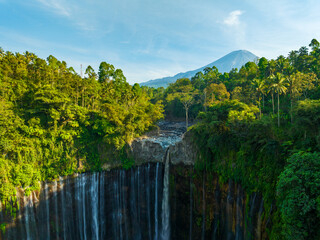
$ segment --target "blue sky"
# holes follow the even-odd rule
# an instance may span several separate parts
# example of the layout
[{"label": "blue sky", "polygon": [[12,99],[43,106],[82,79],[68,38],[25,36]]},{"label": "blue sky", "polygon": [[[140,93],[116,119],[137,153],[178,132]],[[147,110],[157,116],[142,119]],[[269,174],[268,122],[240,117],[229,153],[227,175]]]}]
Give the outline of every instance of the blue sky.
[{"label": "blue sky", "polygon": [[201,67],[235,50],[243,49],[248,50],[259,56],[264,56],[270,59],[282,55],[287,55],[289,51],[309,44],[312,38],[320,39],[320,0],[270,0],[266,1],[254,0],[192,0],[38,0],[0,0],[0,47],[7,51],[18,52],[30,51],[45,59],[50,53],[60,60],[64,60],[78,72],[80,72],[80,63],[85,68],[89,64],[97,70],[101,61],[105,61],[123,70],[129,83],[140,82],[161,77],[169,76],[181,72]]}]

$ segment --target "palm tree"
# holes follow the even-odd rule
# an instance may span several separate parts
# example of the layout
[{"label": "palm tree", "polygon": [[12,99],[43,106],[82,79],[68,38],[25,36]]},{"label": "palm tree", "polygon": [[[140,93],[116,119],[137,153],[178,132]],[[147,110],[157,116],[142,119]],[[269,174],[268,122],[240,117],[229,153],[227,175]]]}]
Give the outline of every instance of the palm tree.
[{"label": "palm tree", "polygon": [[258,94],[258,102],[259,106],[260,120],[261,118],[261,114],[262,116],[261,109],[261,96],[265,94],[265,87],[266,87],[264,79],[259,78],[255,78],[254,80],[253,78],[252,84],[254,89]]},{"label": "palm tree", "polygon": [[278,99],[278,127],[280,127],[280,112],[279,114],[280,102],[279,97],[281,94],[285,94],[287,91],[286,82],[286,78],[280,73],[276,73],[275,78],[275,83],[273,84],[275,91],[276,93],[277,91]]},{"label": "palm tree", "polygon": [[300,82],[298,76],[297,78],[295,73],[294,75],[287,76],[288,89],[290,94],[290,104],[291,102],[290,110],[291,124],[293,121],[293,113],[292,115],[293,109],[293,100],[295,97],[300,95]]},{"label": "palm tree", "polygon": [[266,70],[268,78],[268,92],[270,92],[271,93],[272,101],[273,115],[274,113],[274,86],[273,88],[274,82],[274,78],[275,78],[274,74],[276,70],[277,64],[278,63],[274,60],[270,60],[268,63]]},{"label": "palm tree", "polygon": [[266,84],[266,90],[267,90],[266,92],[271,94],[272,101],[272,105],[273,115],[274,113],[274,95],[275,89],[274,85],[275,81],[275,75],[271,74],[267,79]]}]

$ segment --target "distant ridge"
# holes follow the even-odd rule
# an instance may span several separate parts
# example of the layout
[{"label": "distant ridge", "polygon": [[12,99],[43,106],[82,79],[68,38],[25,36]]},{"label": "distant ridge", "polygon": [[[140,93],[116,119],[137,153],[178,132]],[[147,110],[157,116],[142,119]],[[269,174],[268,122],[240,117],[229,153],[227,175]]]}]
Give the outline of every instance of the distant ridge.
[{"label": "distant ridge", "polygon": [[161,79],[150,80],[146,82],[140,83],[141,86],[158,87],[166,87],[171,83],[176,81],[177,79],[182,78],[190,78],[194,76],[197,72],[202,71],[207,67],[211,67],[216,66],[221,73],[228,72],[234,68],[240,69],[240,68],[248,62],[253,61],[254,61],[259,58],[258,57],[252,53],[246,50],[238,50],[232,52],[213,62],[203,67],[190,71],[182,73],[179,73],[173,76],[169,77],[159,78]]}]

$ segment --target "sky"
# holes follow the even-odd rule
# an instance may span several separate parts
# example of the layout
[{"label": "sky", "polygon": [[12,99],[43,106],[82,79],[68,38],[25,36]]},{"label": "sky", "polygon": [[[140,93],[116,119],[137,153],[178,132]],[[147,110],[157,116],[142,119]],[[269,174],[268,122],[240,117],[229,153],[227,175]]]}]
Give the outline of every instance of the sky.
[{"label": "sky", "polygon": [[250,51],[260,57],[271,59],[276,58],[280,55],[287,56],[291,50],[297,50],[302,46],[307,46],[313,38],[320,40],[320,0],[206,0],[47,0],[0,0],[0,45],[5,51],[18,52],[22,53],[26,51],[32,52],[43,59],[51,55],[65,61],[79,73],[81,64],[84,70],[90,64],[97,72],[100,62],[105,61],[112,64],[117,68],[122,69],[129,83],[141,82],[162,77],[172,76],[178,73],[196,69],[216,60],[232,51],[241,49]]}]

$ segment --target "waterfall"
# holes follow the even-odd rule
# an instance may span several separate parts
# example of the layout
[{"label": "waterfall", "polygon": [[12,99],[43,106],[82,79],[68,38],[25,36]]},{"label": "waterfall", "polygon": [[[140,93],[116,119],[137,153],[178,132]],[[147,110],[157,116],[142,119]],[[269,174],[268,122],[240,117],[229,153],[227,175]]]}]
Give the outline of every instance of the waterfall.
[{"label": "waterfall", "polygon": [[190,197],[189,202],[190,200],[190,206],[189,221],[189,240],[192,240],[192,222],[193,212],[192,214],[193,210],[193,197],[192,193],[193,195],[192,182],[192,173],[190,170]]},{"label": "waterfall", "polygon": [[105,222],[106,221],[105,219],[106,217],[104,213],[105,213],[105,193],[104,184],[105,186],[104,179],[105,177],[103,173],[100,173],[100,180],[99,197],[99,215],[100,233],[100,239],[103,240],[106,233],[105,232],[105,227],[106,229]]},{"label": "waterfall", "polygon": [[114,239],[118,239],[122,240],[123,239],[122,230],[122,212],[120,198],[121,200],[121,182],[120,173],[118,170],[116,173],[116,181],[113,182],[113,190],[114,194],[113,207],[113,223],[112,221],[113,227],[113,233],[114,231],[113,237]]},{"label": "waterfall", "polygon": [[[137,174],[138,175],[137,180],[137,197],[139,203],[140,201],[140,167],[138,167]],[[140,219],[141,214],[140,205],[138,203],[137,215],[138,213],[138,221],[140,224],[141,218]]]},{"label": "waterfall", "polygon": [[[31,196],[22,198],[17,218],[7,225],[7,229],[2,239],[13,239],[32,240],[71,239],[87,240],[92,239],[140,240],[144,239],[157,240],[168,240],[170,236],[169,207],[169,154],[164,159],[166,166],[162,169],[163,164],[159,162],[146,164],[127,170],[121,169],[98,173],[85,173],[67,177],[61,177],[56,181],[42,183],[40,192],[33,192]],[[9,218],[4,210],[5,206],[1,204],[0,224]],[[39,205],[37,199],[38,195],[40,200]]]},{"label": "waterfall", "polygon": [[55,227],[56,235],[56,239],[59,239],[59,228],[58,211],[58,206],[57,193],[58,195],[57,190],[57,181],[56,182],[55,180],[52,188],[54,200],[54,207],[55,215],[54,213],[55,219]]},{"label": "waterfall", "polygon": [[46,220],[47,239],[48,240],[50,240],[50,226],[49,215],[50,217],[49,212],[49,191],[47,183],[46,182],[44,186],[44,190],[45,200],[44,198],[45,204]]},{"label": "waterfall", "polygon": [[162,209],[162,230],[161,234],[162,240],[169,240],[170,238],[170,220],[169,197],[169,173],[170,157],[169,148],[168,148],[166,153],[165,160],[165,166],[163,184],[163,190]]},{"label": "waterfall", "polygon": [[34,213],[33,194],[32,192],[29,197],[24,197],[25,211],[25,220],[26,234],[27,240],[31,240],[36,239],[38,238],[36,220]]},{"label": "waterfall", "polygon": [[25,211],[25,218],[26,234],[27,240],[31,239],[30,238],[30,233],[29,218],[29,209],[28,211],[29,205],[28,207],[29,203],[27,200],[27,197],[24,197]]},{"label": "waterfall", "polygon": [[92,239],[96,239],[99,240],[99,236],[98,217],[98,194],[98,177],[97,173],[95,173],[91,175],[91,181],[90,192],[91,204],[92,216],[91,227],[92,235]]},{"label": "waterfall", "polygon": [[159,164],[158,162],[156,166],[156,170],[155,187],[155,235],[154,240],[158,240],[158,180],[159,168]]},{"label": "waterfall", "polygon": [[82,221],[83,223],[82,217],[83,219],[82,212],[82,206],[81,202],[82,198],[81,189],[81,176],[77,175],[78,181],[76,182],[75,191],[75,197],[76,211],[76,215],[77,223],[79,230],[79,236],[80,240],[82,240],[84,239],[83,234],[83,230]]},{"label": "waterfall", "polygon": [[85,190],[86,184],[86,174],[82,174],[80,181],[81,179],[81,186],[82,200],[83,220],[83,227],[84,235],[83,233],[84,239],[85,240],[87,239],[86,226],[86,206],[85,208],[86,204],[85,202],[86,198]]},{"label": "waterfall", "polygon": [[118,195],[117,194],[118,198],[117,200],[118,208],[118,218],[120,230],[120,239],[122,240],[123,238],[123,231],[122,227],[123,223],[123,215],[122,200],[121,202],[122,196],[122,190],[121,173],[121,169],[118,173],[118,180],[119,184],[117,189]]},{"label": "waterfall", "polygon": [[126,179],[126,171],[121,169],[120,174],[122,186],[121,190],[122,192],[122,204],[124,224],[125,235],[125,239],[129,240],[128,239],[129,233],[128,229],[128,225],[127,208],[127,195],[126,186],[128,186],[125,181]]},{"label": "waterfall", "polygon": [[66,208],[65,210],[65,200],[64,191],[63,178],[61,177],[59,177],[60,190],[61,200],[61,205],[62,217],[62,221],[61,219],[63,228],[62,230],[63,238],[64,240],[68,239],[66,237],[66,218],[65,214],[67,210]]},{"label": "waterfall", "polygon": [[74,210],[76,210],[76,208],[73,208],[74,204],[74,192],[71,190],[75,190],[75,188],[72,189],[71,185],[72,185],[70,178],[66,178],[65,181],[65,208],[63,208],[67,211],[66,218],[65,220],[67,229],[65,235],[67,240],[72,239],[72,237],[76,235],[75,226],[74,214]]},{"label": "waterfall", "polygon": [[131,195],[130,200],[130,204],[132,221],[133,234],[132,238],[137,240],[142,239],[141,235],[141,231],[140,226],[138,219],[138,208],[136,198],[136,176],[135,172],[131,167],[131,172],[130,170],[131,175],[130,179],[131,189],[130,193]]},{"label": "waterfall", "polygon": [[150,164],[148,163],[146,178],[147,188],[146,186],[146,191],[147,207],[147,211],[148,227],[148,232],[149,240],[151,240],[151,224],[150,207]]}]

